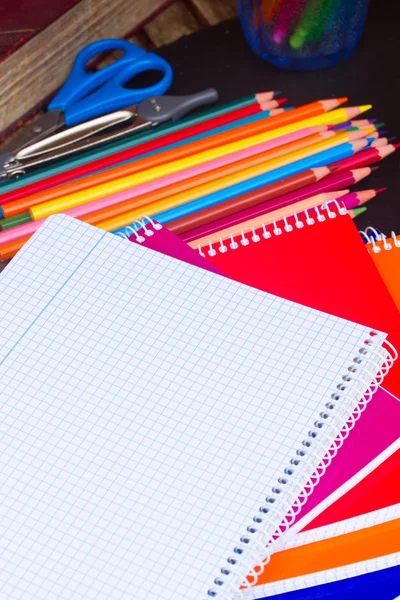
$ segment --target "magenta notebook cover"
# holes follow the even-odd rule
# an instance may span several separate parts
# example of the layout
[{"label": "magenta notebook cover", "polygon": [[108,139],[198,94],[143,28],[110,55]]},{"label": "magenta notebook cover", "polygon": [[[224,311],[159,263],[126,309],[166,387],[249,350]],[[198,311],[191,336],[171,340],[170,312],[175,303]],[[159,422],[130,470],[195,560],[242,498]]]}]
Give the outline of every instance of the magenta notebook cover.
[{"label": "magenta notebook cover", "polygon": [[[356,426],[352,431],[331,465],[302,510],[299,518],[303,519],[310,511],[314,510],[313,517],[317,516],[325,507],[318,511],[318,506],[340,487],[345,484],[373,461],[400,438],[400,402],[385,390],[380,387],[373,397],[367,409],[362,415]],[[221,275],[225,275],[221,271],[190,247],[177,236],[166,228],[153,221],[154,225],[146,225],[146,230],[139,229],[136,234],[129,237],[129,241],[141,244],[151,249]],[[375,433],[372,439],[370,434],[372,429]],[[360,514],[364,513],[360,506]]]}]

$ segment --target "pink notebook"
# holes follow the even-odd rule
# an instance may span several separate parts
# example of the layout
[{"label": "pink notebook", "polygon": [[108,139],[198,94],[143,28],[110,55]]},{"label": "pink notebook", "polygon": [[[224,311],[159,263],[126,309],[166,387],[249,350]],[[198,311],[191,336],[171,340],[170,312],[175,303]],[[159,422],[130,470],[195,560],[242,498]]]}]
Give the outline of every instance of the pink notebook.
[{"label": "pink notebook", "polygon": [[[371,472],[398,448],[396,444],[400,437],[400,402],[381,387],[373,397],[367,409],[363,414],[343,446],[339,451],[332,464],[302,510],[297,529],[308,524],[324,510]],[[154,222],[154,225],[146,225],[147,233],[142,229],[128,238],[131,242],[140,243],[156,251],[219,274],[224,275],[220,269],[201,256],[178,237],[166,228]],[[359,514],[363,514],[362,505]]]}]

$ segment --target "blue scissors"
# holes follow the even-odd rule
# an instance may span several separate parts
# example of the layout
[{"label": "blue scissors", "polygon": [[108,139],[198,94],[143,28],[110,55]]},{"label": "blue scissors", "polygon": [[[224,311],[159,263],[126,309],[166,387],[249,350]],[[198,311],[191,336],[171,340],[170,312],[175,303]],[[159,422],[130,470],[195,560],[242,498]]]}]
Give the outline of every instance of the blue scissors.
[{"label": "blue scissors", "polygon": [[[77,56],[69,76],[63,86],[49,105],[47,111],[34,123],[24,128],[0,153],[0,180],[21,177],[29,170],[39,168],[48,162],[107,143],[165,122],[178,119],[193,109],[216,100],[218,95],[215,89],[205,90],[194,95],[177,97],[163,95],[172,83],[172,69],[166,61],[153,53],[149,53],[132,43],[122,40],[110,39],[92,43],[83,49]],[[94,73],[88,73],[86,69],[88,62],[101,52],[123,50],[123,55],[113,63]],[[160,71],[162,78],[154,85],[138,89],[128,89],[124,85],[138,74],[150,71]]]},{"label": "blue scissors", "polygon": [[[63,86],[48,106],[48,110],[33,125],[24,128],[19,135],[14,138],[6,150],[14,153],[25,147],[49,136],[62,128],[74,126],[89,120],[138,103],[150,97],[164,94],[172,82],[173,74],[170,65],[163,59],[155,54],[146,51],[130,42],[117,39],[106,39],[91,43],[78,53],[69,76]],[[103,52],[120,50],[124,54],[111,64],[93,73],[88,73],[86,69],[88,62],[97,55]],[[123,86],[131,79],[139,74],[148,71],[161,71],[162,78],[154,85],[139,89],[129,89]]]}]

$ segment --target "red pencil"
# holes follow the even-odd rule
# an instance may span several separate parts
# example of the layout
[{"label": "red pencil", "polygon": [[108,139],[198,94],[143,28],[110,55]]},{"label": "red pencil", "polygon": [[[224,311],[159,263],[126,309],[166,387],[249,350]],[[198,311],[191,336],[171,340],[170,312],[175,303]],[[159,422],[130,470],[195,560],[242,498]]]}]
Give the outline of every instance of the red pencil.
[{"label": "red pencil", "polygon": [[345,170],[363,167],[379,162],[392,153],[398,148],[400,147],[399,143],[395,144],[389,144],[386,146],[375,148],[369,148],[353,155],[353,156],[342,160],[332,165],[337,173]]}]

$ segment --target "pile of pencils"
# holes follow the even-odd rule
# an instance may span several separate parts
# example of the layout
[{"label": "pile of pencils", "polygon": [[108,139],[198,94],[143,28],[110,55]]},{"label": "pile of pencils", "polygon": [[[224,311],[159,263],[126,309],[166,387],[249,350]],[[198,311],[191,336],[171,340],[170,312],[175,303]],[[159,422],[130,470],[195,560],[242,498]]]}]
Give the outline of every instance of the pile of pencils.
[{"label": "pile of pencils", "polygon": [[49,215],[62,212],[110,232],[118,233],[146,217],[158,220],[193,246],[265,224],[270,223],[337,199],[355,216],[366,209],[366,203],[383,190],[369,189],[352,193],[348,188],[366,178],[374,165],[393,152],[399,146],[382,134],[381,124],[362,116],[371,106],[343,107],[348,98],[321,100],[295,108],[284,108],[286,101],[279,93],[268,92],[251,96],[209,110],[64,162],[0,187],[0,257],[3,261],[12,258]]}]

